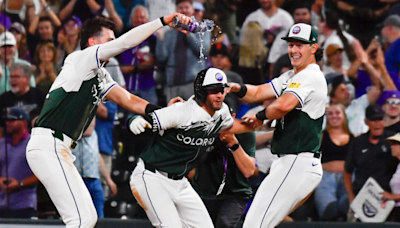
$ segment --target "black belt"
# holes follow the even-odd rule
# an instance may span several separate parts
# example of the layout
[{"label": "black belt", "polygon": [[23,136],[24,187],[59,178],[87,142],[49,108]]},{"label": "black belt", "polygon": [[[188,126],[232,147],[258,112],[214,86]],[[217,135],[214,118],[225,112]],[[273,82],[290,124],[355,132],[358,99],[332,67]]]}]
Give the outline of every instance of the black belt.
[{"label": "black belt", "polygon": [[[168,178],[171,179],[176,180],[180,180],[185,176],[181,176],[174,174],[167,173],[165,172],[166,173]],[[145,165],[145,169],[146,169],[154,173],[156,173],[156,169],[148,166],[149,165]]]},{"label": "black belt", "polygon": [[[313,157],[316,158],[320,158],[321,154],[322,153],[314,153]],[[278,157],[281,157],[283,155],[297,155],[300,153],[295,153],[293,154],[277,154]]]},{"label": "black belt", "polygon": [[[62,141],[64,141],[64,138],[63,133],[59,132],[54,130],[52,134],[53,134],[54,137],[60,139]],[[73,149],[75,148],[77,144],[75,140],[72,140],[71,143],[70,148]]]}]

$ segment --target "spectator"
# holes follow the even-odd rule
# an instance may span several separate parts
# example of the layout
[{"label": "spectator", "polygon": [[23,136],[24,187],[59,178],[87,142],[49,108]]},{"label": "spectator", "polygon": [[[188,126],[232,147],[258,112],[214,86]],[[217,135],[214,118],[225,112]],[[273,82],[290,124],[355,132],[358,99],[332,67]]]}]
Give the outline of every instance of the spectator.
[{"label": "spectator", "polygon": [[399,77],[400,73],[399,67],[400,61],[400,15],[390,15],[384,22],[384,26],[381,32],[383,37],[389,46],[385,53],[385,64],[388,72],[391,76],[398,90],[400,87],[400,81]]},{"label": "spectator", "polygon": [[203,21],[203,18],[205,9],[202,3],[200,2],[193,2],[194,14],[194,18],[195,16],[196,21]]},{"label": "spectator", "polygon": [[239,56],[239,60],[237,72],[242,75],[244,83],[249,84],[259,85],[265,82],[266,78],[265,73],[266,66],[265,66],[268,50],[264,45],[263,40],[263,32],[262,28],[258,22],[251,22],[247,23],[243,29],[240,42]]},{"label": "spectator", "polygon": [[112,21],[114,22],[115,26],[115,31],[118,35],[122,30],[124,25],[122,20],[121,18],[116,11],[115,8],[114,4],[112,0],[105,0],[105,9],[103,13],[103,15],[104,15]]},{"label": "spectator", "polygon": [[[158,30],[159,32],[156,47],[156,57],[160,64],[165,66],[165,72],[166,84],[165,91],[166,99],[169,100],[174,97],[179,96],[186,100],[193,94],[193,82],[198,72],[204,69],[206,65],[205,61],[198,58],[204,53],[207,53],[211,45],[210,35],[208,31],[204,35],[191,33],[184,34],[176,30],[171,29],[161,35],[162,30]],[[194,16],[194,10],[191,0],[177,0],[176,2],[177,12],[184,14],[189,17]]]},{"label": "spectator", "polygon": [[55,18],[47,16],[41,16],[32,21],[32,22],[29,27],[27,36],[28,44],[29,51],[31,55],[31,59],[34,59],[34,55],[38,44],[39,43],[43,41],[49,41],[54,43],[55,44],[57,43],[54,32],[55,30],[55,20],[57,23],[57,19],[58,21],[57,28],[61,26],[61,22],[59,21],[58,17]]},{"label": "spectator", "polygon": [[400,91],[396,90],[393,90],[389,91],[384,91],[381,97],[378,102],[382,105],[382,109],[383,109],[385,113],[384,119],[384,125],[386,130],[395,133],[399,133],[400,131]]},{"label": "spectator", "polygon": [[16,40],[17,44],[16,45],[17,49],[16,56],[21,59],[31,62],[30,54],[27,45],[27,40],[25,27],[20,23],[18,22],[14,22],[9,30],[14,36]]},{"label": "spectator", "polygon": [[[343,66],[342,64],[343,69],[348,70],[353,62],[356,58],[355,50],[362,48],[358,40],[353,37],[353,36],[346,32],[341,30],[338,20],[339,20],[337,13],[333,11],[326,11],[325,13],[326,17],[321,20],[319,31],[321,38],[320,43],[325,51],[330,44],[335,44],[339,45],[339,47],[344,49],[345,53],[343,57]],[[324,61],[324,68],[325,68],[327,60],[326,52],[323,59]]]},{"label": "spectator", "polygon": [[60,8],[59,17],[61,21],[65,21],[65,20],[73,15],[74,15],[84,22],[87,19],[92,18],[96,16],[101,14],[104,8],[104,0],[88,0],[84,1],[74,0],[63,0]]},{"label": "spectator", "polygon": [[[356,86],[356,97],[360,97],[367,92],[372,84],[382,84],[385,90],[397,90],[397,88],[393,81],[399,80],[391,76],[399,77],[395,74],[389,75],[389,74],[385,65],[385,58],[382,50],[377,40],[373,39],[368,47],[365,51],[362,49],[357,52],[361,53],[354,65],[362,66],[358,68],[358,74]],[[351,70],[349,68],[349,73]]]},{"label": "spectator", "polygon": [[342,65],[343,63],[343,57],[342,52],[343,54],[344,49],[339,46],[338,44],[333,43],[329,45],[328,45],[325,51],[325,55],[327,56],[326,66],[323,67],[323,71],[324,75],[335,72],[339,72],[344,75],[347,75],[347,70],[343,69]]},{"label": "spectator", "polygon": [[[203,201],[216,228],[233,228],[237,227],[237,223],[246,210],[246,206],[252,195],[252,190],[248,178],[254,174],[255,169],[255,136],[254,132],[239,134],[222,134],[215,139],[213,151],[206,153],[200,165],[195,169],[195,175],[192,181],[192,185]],[[228,149],[237,145],[236,149]]]},{"label": "spectator", "polygon": [[[109,197],[114,190],[109,188],[109,183],[110,181],[105,178],[109,176],[112,169],[112,157],[114,150],[113,135],[114,123],[115,115],[117,111],[117,104],[114,103],[110,101],[104,104],[100,103],[99,107],[96,113],[96,121],[95,128],[97,135],[98,139],[99,151],[103,161],[104,161],[104,167],[106,170],[101,172],[107,172],[109,175],[101,175],[100,178],[104,193],[105,197]],[[99,166],[100,170],[103,169],[102,165]]]},{"label": "spectator", "polygon": [[[78,140],[76,148],[72,150],[72,154],[76,157],[74,163],[86,186],[91,196],[99,218],[104,218],[104,207],[105,199],[103,190],[101,185],[99,171],[99,164],[102,162],[101,157],[99,154],[98,139],[95,129],[95,118],[90,125],[83,134],[81,139]],[[110,177],[109,173],[106,171],[106,178],[112,190],[112,195],[116,195],[116,186]]]},{"label": "spectator", "polygon": [[247,24],[252,21],[258,22],[261,27],[263,31],[271,29],[273,26],[277,27],[281,27],[282,30],[289,30],[294,23],[292,16],[286,11],[277,7],[275,0],[259,0],[261,7],[257,10],[249,14],[246,18],[242,26],[242,33]]},{"label": "spectator", "polygon": [[3,5],[2,3],[1,5],[1,9],[0,11],[5,13],[11,20],[13,22],[20,22],[20,23],[24,22],[32,15],[39,12],[40,7],[40,3],[38,1],[32,0],[27,0],[23,1],[21,0],[19,1],[4,1]]},{"label": "spectator", "polygon": [[[130,21],[130,16],[132,9],[136,6],[140,4],[144,6],[147,6],[147,1],[145,0],[113,0],[113,1],[115,8],[116,11],[122,20],[124,25],[124,27],[129,27],[131,26]],[[161,7],[160,6],[164,7],[166,6],[162,6],[158,0],[157,2],[157,6]],[[163,14],[153,19],[155,19],[158,18],[162,16],[167,15],[165,14]],[[169,14],[175,11],[168,11],[167,14]]]},{"label": "spectator", "polygon": [[370,0],[355,1],[351,0],[341,0],[339,1],[328,1],[334,4],[331,10],[337,9],[344,21],[348,27],[348,32],[358,39],[362,44],[362,46],[367,47],[370,42],[375,36],[379,34],[379,23],[381,23],[389,11],[390,3],[392,1]]},{"label": "spectator", "polygon": [[[209,54],[212,66],[225,72],[228,82],[235,82],[243,85],[243,81],[241,76],[234,72],[230,70],[231,65],[230,61],[228,57],[228,50],[226,46],[224,44],[220,43],[215,43],[217,44],[212,45]],[[225,103],[229,104],[229,106],[234,111],[232,112],[237,113],[243,103],[238,99],[238,97],[233,94],[228,93],[225,98]]]},{"label": "spectator", "polygon": [[113,58],[110,58],[108,63],[106,64],[105,68],[110,74],[114,81],[119,85],[125,89],[126,89],[126,82],[123,74],[121,70],[120,65],[118,61],[115,57],[111,57]]},{"label": "spectator", "polygon": [[31,67],[23,63],[14,63],[10,68],[10,79],[11,91],[6,92],[0,95],[0,110],[3,111],[7,108],[17,108],[21,109],[29,115],[33,110],[38,109],[40,110],[43,106],[44,101],[45,97],[43,93],[39,89],[31,87],[29,83],[31,72]]},{"label": "spectator", "polygon": [[320,14],[321,15],[324,8],[325,0],[316,0],[311,2],[313,2],[313,3],[311,7],[312,8],[311,15],[311,25],[315,27],[318,27],[321,20]]},{"label": "spectator", "polygon": [[[282,37],[286,36],[289,31],[289,29],[284,29],[278,33],[272,45],[268,55],[268,63],[270,63],[270,69],[274,68],[273,67],[273,65],[278,59],[278,58],[285,54],[287,54],[287,50],[288,46],[286,41],[281,39]],[[294,23],[302,23],[311,24],[311,7],[309,3],[305,1],[296,1],[292,3],[292,14],[294,21]]]},{"label": "spectator", "polygon": [[25,150],[30,137],[28,126],[29,117],[23,110],[16,108],[11,108],[5,117],[8,136],[9,137],[0,139],[0,174],[0,217],[5,218],[29,218],[34,217],[37,203],[36,188],[35,184],[38,181],[27,164],[25,153],[26,154]]},{"label": "spectator", "polygon": [[176,0],[163,0],[162,4],[161,5],[159,0],[146,0],[147,4],[147,7],[149,11],[149,21],[155,20],[156,19],[162,16],[170,14],[171,12],[175,12],[176,10],[176,3],[175,5]]},{"label": "spectator", "polygon": [[364,121],[365,117],[365,110],[367,106],[376,102],[381,94],[380,85],[374,86],[364,95],[356,99],[352,100],[349,91],[348,87],[346,86],[346,82],[343,75],[333,78],[330,87],[329,95],[331,103],[340,103],[346,107],[345,111],[348,119],[348,124],[350,131],[354,136],[358,136],[368,131],[368,127]]},{"label": "spectator", "polygon": [[[392,134],[384,130],[384,113],[380,106],[376,104],[368,106],[366,110],[365,121],[369,128],[368,132],[357,137],[353,140],[349,147],[345,163],[344,182],[349,199],[349,203],[351,203],[366,181],[370,177],[374,178],[381,187],[387,192],[391,192],[389,183],[391,178],[395,171],[397,163],[398,163],[397,158],[392,157],[390,146],[386,139],[386,138]],[[352,181],[352,175],[354,175],[354,181]]]},{"label": "spectator", "polygon": [[76,16],[71,16],[64,21],[64,26],[66,38],[64,42],[65,43],[61,43],[58,45],[62,46],[62,50],[61,54],[57,60],[57,64],[60,69],[63,65],[65,59],[69,54],[73,52],[81,49],[79,42],[79,34],[81,30],[82,26],[82,21]]},{"label": "spectator", "polygon": [[321,182],[316,189],[314,194],[315,198],[314,198],[319,217],[323,221],[338,221],[338,219],[345,221],[349,206],[347,193],[343,181],[344,166],[347,152],[349,146],[354,137],[351,134],[347,124],[347,120],[344,106],[340,104],[333,104],[328,107],[326,112],[327,118],[327,124],[326,128],[323,132],[322,141],[320,150],[323,154],[322,159],[323,176]]},{"label": "spectator", "polygon": [[[396,202],[395,206],[392,211],[389,217],[388,221],[396,222],[400,222],[400,164],[398,164],[396,170],[391,179],[390,182],[391,193],[387,191],[382,192],[382,201],[384,202],[387,200],[395,200]],[[398,133],[388,138],[387,139],[390,144],[391,151],[392,155],[393,156],[400,160],[400,133]]]},{"label": "spectator", "polygon": [[46,95],[52,84],[60,71],[60,68],[56,64],[56,53],[57,55],[56,49],[53,43],[49,41],[46,41],[39,43],[36,49],[35,56],[36,69],[34,73],[35,78],[36,88],[40,89]]},{"label": "spectator", "polygon": [[[226,42],[233,45],[237,45],[237,26],[241,26],[237,24],[237,13],[238,5],[240,1],[233,1],[217,0],[215,1],[208,1],[205,3],[207,7],[206,8],[209,13],[215,15],[216,20],[213,21],[218,21],[218,26],[217,28],[221,30],[227,37]],[[246,1],[246,4],[249,4],[248,1]]]},{"label": "spectator", "polygon": [[[15,63],[24,63],[30,67],[30,63],[15,56],[16,50],[17,52],[16,40],[14,36],[11,32],[7,31],[6,31],[0,34],[0,64],[2,68],[3,74],[1,78],[0,79],[0,95],[5,92],[10,90],[11,89],[10,80],[10,72],[9,68]],[[35,81],[33,75],[30,79],[30,85],[34,87],[35,85]]]},{"label": "spectator", "polygon": [[[133,48],[123,52],[121,55],[121,70],[124,74],[128,91],[131,93],[139,96],[153,104],[157,104],[158,101],[155,89],[154,71],[155,61],[155,56],[156,36],[152,35],[140,44]],[[133,28],[148,22],[148,11],[143,5],[133,7],[130,20]]]}]

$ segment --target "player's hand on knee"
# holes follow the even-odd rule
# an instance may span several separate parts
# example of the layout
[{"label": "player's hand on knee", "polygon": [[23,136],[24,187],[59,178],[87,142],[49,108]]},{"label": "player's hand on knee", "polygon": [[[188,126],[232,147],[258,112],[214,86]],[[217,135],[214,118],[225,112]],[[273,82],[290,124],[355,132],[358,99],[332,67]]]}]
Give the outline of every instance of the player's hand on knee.
[{"label": "player's hand on knee", "polygon": [[133,134],[137,135],[144,132],[145,130],[145,128],[152,129],[152,125],[141,116],[137,115],[139,116],[134,116],[130,121],[129,125],[129,129]]}]

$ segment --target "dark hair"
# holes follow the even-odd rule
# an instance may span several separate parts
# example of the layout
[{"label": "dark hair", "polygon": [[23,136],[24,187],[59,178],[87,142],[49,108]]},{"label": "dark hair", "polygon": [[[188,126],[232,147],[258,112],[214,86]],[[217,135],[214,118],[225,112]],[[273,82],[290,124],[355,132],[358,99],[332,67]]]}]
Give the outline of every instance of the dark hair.
[{"label": "dark hair", "polygon": [[101,35],[102,33],[102,29],[103,27],[109,29],[114,30],[115,26],[114,22],[104,17],[98,16],[94,17],[94,18],[86,20],[83,26],[80,36],[80,40],[81,50],[82,50],[88,47],[88,42],[89,38],[93,37],[97,37]]},{"label": "dark hair", "polygon": [[54,27],[54,25],[52,19],[48,16],[42,16],[40,17],[39,18],[39,22],[43,22],[47,21],[50,22],[53,27]]},{"label": "dark hair", "polygon": [[176,0],[175,5],[177,5],[183,2],[190,2],[188,3],[193,4],[193,1],[191,0]]},{"label": "dark hair", "polygon": [[53,42],[49,41],[41,41],[36,47],[35,55],[34,56],[34,60],[36,64],[40,64],[41,62],[40,58],[39,57],[40,53],[40,49],[44,47],[46,47],[50,48],[53,52],[53,65],[55,65],[57,61],[57,50]]},{"label": "dark hair", "polygon": [[314,53],[316,61],[316,62],[320,61],[323,57],[324,49],[322,48],[318,48],[315,54]]}]

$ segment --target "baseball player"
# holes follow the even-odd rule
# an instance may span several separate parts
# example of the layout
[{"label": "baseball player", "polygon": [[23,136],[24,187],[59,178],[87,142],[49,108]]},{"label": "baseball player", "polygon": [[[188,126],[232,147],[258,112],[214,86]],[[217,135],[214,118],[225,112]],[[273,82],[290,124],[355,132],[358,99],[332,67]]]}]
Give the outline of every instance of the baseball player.
[{"label": "baseball player", "polygon": [[257,227],[272,228],[278,225],[288,214],[299,206],[305,201],[320,182],[322,177],[322,170],[319,151],[322,131],[322,123],[325,110],[325,102],[327,95],[327,84],[324,76],[316,62],[322,57],[322,50],[318,48],[318,38],[317,31],[308,24],[299,23],[292,26],[287,36],[282,38],[288,42],[288,52],[293,69],[274,79],[269,83],[258,86],[231,84],[232,90],[246,102],[259,102],[277,97],[278,98],[265,109],[255,114],[246,115],[242,118],[255,127],[260,126],[265,119],[277,121],[272,141],[271,150],[273,154],[277,154],[279,158],[273,162],[269,174],[260,185],[244,222],[244,228],[253,228]]},{"label": "baseball player", "polygon": [[29,165],[33,172],[43,184],[67,227],[94,227],[97,220],[96,211],[89,193],[73,162],[75,158],[70,152],[76,145],[76,140],[80,139],[96,113],[99,103],[106,100],[110,100],[133,112],[142,114],[150,112],[157,107],[140,98],[129,93],[114,82],[109,74],[103,67],[108,59],[140,43],[164,25],[172,25],[172,20],[176,15],[186,24],[191,20],[177,12],[169,15],[132,29],[116,39],[113,32],[114,24],[107,19],[99,17],[90,19],[85,23],[81,35],[81,50],[70,54],[66,59],[62,70],[52,85],[47,96],[41,113],[36,121],[32,130],[32,135],[27,147],[26,157]]},{"label": "baseball player", "polygon": [[[214,227],[211,219],[202,201],[189,182],[186,176],[196,165],[204,154],[211,151],[215,138],[221,130],[232,132],[247,131],[253,130],[245,124],[236,123],[230,114],[228,106],[223,101],[227,92],[227,79],[224,72],[215,68],[209,68],[199,72],[194,82],[195,95],[184,103],[178,103],[162,109],[156,110],[148,115],[135,117],[129,120],[129,129],[135,134],[139,134],[147,128],[151,128],[154,135],[153,141],[146,150],[142,153],[137,165],[132,174],[130,183],[132,192],[134,196],[145,211],[153,226],[158,227],[186,227],[205,228]],[[231,150],[238,150],[238,146]]]}]

